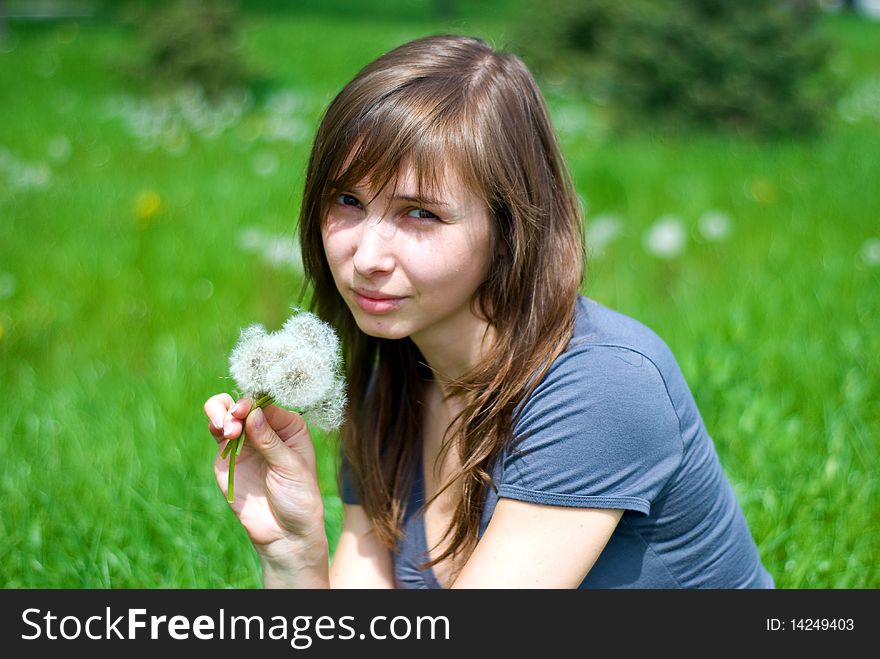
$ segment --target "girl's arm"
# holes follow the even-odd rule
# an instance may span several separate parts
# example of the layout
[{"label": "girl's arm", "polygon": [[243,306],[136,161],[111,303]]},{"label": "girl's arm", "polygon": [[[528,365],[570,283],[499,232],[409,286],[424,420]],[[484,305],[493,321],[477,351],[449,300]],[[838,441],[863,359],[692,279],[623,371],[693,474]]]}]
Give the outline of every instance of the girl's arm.
[{"label": "girl's arm", "polygon": [[617,509],[594,509],[541,505],[501,497],[488,525],[474,551],[451,587],[456,588],[576,588],[584,579],[608,542],[624,511]]},{"label": "girl's arm", "polygon": [[[235,479],[236,491],[230,507],[244,527],[261,561],[264,585],[268,588],[329,588],[328,547],[324,521],[324,506],[318,483],[315,451],[307,426],[299,414],[272,405],[251,412],[251,401],[245,397],[234,406],[232,397],[224,393],[210,397],[203,407],[210,421],[209,428],[219,446],[214,465],[215,476],[222,492],[226,495],[230,458],[236,461]],[[226,442],[238,437],[246,424],[247,440],[240,455],[224,457],[221,451]]]},{"label": "girl's arm", "polygon": [[344,507],[344,519],[343,526],[330,568],[330,588],[394,588],[394,581],[390,551],[378,540],[372,531],[369,519],[360,505],[346,505]]}]

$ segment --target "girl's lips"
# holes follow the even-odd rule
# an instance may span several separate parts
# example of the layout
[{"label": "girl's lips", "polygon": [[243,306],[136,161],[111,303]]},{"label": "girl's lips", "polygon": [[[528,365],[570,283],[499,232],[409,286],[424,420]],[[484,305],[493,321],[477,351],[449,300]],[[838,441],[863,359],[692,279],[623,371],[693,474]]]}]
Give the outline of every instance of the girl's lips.
[{"label": "girl's lips", "polygon": [[368,313],[375,314],[382,314],[390,312],[399,306],[405,298],[399,297],[394,297],[379,299],[368,297],[356,291],[353,291],[356,302],[360,308]]}]

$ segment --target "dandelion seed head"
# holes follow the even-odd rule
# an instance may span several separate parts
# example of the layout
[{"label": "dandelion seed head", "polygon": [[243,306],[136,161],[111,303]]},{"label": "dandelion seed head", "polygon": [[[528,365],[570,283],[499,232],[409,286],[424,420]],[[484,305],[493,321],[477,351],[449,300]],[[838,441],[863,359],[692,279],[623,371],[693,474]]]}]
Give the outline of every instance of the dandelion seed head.
[{"label": "dandelion seed head", "polygon": [[658,258],[670,259],[679,255],[684,251],[686,238],[684,225],[681,219],[672,215],[664,215],[653,224],[644,235],[644,245],[649,252]]},{"label": "dandelion seed head", "polygon": [[880,238],[870,238],[864,242],[861,251],[861,257],[864,263],[873,267],[880,266]]},{"label": "dandelion seed head", "polygon": [[345,381],[341,378],[336,378],[326,398],[313,407],[305,412],[304,417],[307,423],[318,427],[325,431],[332,431],[339,427],[343,420],[347,400],[345,388]]},{"label": "dandelion seed head", "polygon": [[266,105],[267,111],[273,114],[284,115],[292,115],[303,103],[302,95],[295,90],[289,89],[273,93],[268,99]]},{"label": "dandelion seed head", "polygon": [[289,350],[285,356],[273,364],[267,376],[267,384],[269,392],[279,405],[303,410],[316,405],[327,396],[335,375],[332,368],[321,360],[315,360],[307,346],[300,344],[297,350]]},{"label": "dandelion seed head", "polygon": [[270,344],[270,337],[262,325],[252,325],[245,328],[241,331],[239,340],[230,354],[230,373],[242,395],[252,396],[267,391],[267,383],[266,376],[275,356]]},{"label": "dandelion seed head", "polygon": [[304,409],[318,404],[331,390],[339,368],[339,342],[333,328],[313,314],[294,309],[294,313],[284,324],[281,330],[275,335],[280,348],[286,353],[278,361],[269,378],[269,390],[282,405]]},{"label": "dandelion seed head", "polygon": [[16,289],[16,279],[14,275],[8,272],[0,272],[0,299],[7,299],[12,297]]},{"label": "dandelion seed head", "polygon": [[336,365],[339,348],[339,341],[332,327],[313,314],[300,312],[294,308],[295,313],[285,322],[282,328],[282,332],[297,339],[309,347],[314,353],[314,357]]},{"label": "dandelion seed head", "polygon": [[587,242],[594,255],[598,256],[604,253],[606,247],[619,236],[622,231],[622,222],[617,216],[611,215],[599,215],[588,222],[587,227]]},{"label": "dandelion seed head", "polygon": [[699,228],[701,233],[706,240],[713,242],[720,242],[727,238],[731,230],[731,221],[729,216],[721,210],[709,210],[702,215],[699,221]]},{"label": "dandelion seed head", "polygon": [[66,135],[61,134],[53,137],[48,144],[48,155],[56,164],[63,164],[69,160],[72,150],[72,146],[70,141]]},{"label": "dandelion seed head", "polygon": [[248,396],[267,393],[281,406],[300,410],[308,414],[307,420],[326,430],[336,429],[342,421],[346,400],[344,379],[340,374],[341,356],[338,339],[332,327],[313,314],[294,308],[294,313],[278,332],[268,333],[262,325],[252,325],[243,329],[239,340],[230,355],[230,372],[238,387]]},{"label": "dandelion seed head", "polygon": [[283,236],[267,236],[262,248],[264,260],[271,265],[276,267],[281,266],[286,266],[298,272],[303,272],[303,267],[301,255],[301,250],[298,241],[294,238]]},{"label": "dandelion seed head", "polygon": [[246,252],[251,252],[258,251],[266,241],[263,233],[258,227],[250,226],[242,229],[238,235],[238,243],[240,248]]}]

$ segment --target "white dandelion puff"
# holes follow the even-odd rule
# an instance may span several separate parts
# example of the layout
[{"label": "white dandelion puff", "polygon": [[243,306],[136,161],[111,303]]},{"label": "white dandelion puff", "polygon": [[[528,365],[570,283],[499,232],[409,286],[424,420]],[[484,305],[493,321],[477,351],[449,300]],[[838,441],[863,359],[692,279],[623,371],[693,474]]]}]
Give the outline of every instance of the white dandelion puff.
[{"label": "white dandelion puff", "polygon": [[285,141],[293,143],[299,142],[303,140],[307,137],[308,131],[307,125],[302,121],[296,118],[277,116],[269,116],[266,120],[264,127],[264,138],[268,141]]},{"label": "white dandelion puff", "polygon": [[317,405],[305,413],[304,417],[308,424],[316,426],[326,431],[331,431],[341,425],[347,400],[344,379],[336,377],[326,398]]},{"label": "white dandelion puff", "polygon": [[587,223],[587,243],[593,254],[597,256],[602,254],[607,246],[621,234],[622,228],[622,223],[619,218],[613,215],[599,215]]},{"label": "white dandelion puff", "polygon": [[337,419],[335,427],[341,423],[341,410],[345,402],[337,399],[344,396],[344,380],[340,374],[341,353],[339,341],[333,328],[313,314],[294,309],[294,313],[277,332],[269,333],[259,324],[248,326],[241,331],[240,338],[230,354],[230,372],[239,389],[258,404],[264,398],[263,405],[273,403],[305,412],[316,410],[315,415],[325,427],[333,418]]},{"label": "white dandelion puff", "polygon": [[11,272],[0,272],[0,299],[6,299],[10,298],[14,295],[16,288],[16,278]]},{"label": "white dandelion puff", "polygon": [[332,327],[313,314],[301,312],[294,307],[294,313],[283,325],[281,332],[298,338],[314,352],[315,357],[324,359],[335,367],[339,348],[339,341]]},{"label": "white dandelion puff", "polygon": [[870,238],[865,241],[861,249],[861,257],[865,264],[873,267],[880,266],[880,238]]},{"label": "white dandelion puff", "polygon": [[38,190],[47,189],[51,183],[52,175],[51,170],[47,164],[42,162],[30,163],[25,163],[21,162],[12,171],[10,177],[10,182],[13,188]]},{"label": "white dandelion puff", "polygon": [[266,376],[267,391],[278,404],[286,407],[306,410],[319,404],[327,395],[333,383],[335,362],[334,355],[323,355],[315,351],[306,343],[291,341],[291,335],[278,334],[271,337],[276,346],[275,358]]},{"label": "white dandelion puff", "polygon": [[659,258],[670,259],[679,255],[684,251],[686,236],[684,225],[681,219],[673,215],[662,215],[646,232],[643,239],[645,248],[652,254]]},{"label": "white dandelion puff", "polygon": [[[306,421],[326,431],[335,430],[342,422],[346,402],[345,381],[341,373],[339,343],[331,327],[312,314],[294,309],[294,315],[286,321],[279,332],[267,333],[262,325],[256,324],[244,328],[237,343],[230,354],[230,373],[244,394],[253,400],[253,409],[275,404],[296,409]],[[221,454],[222,458],[229,458],[227,501],[234,502],[234,482],[235,456],[240,455],[245,439],[245,434],[243,429],[239,437],[229,441]]]},{"label": "white dandelion puff", "polygon": [[242,229],[238,235],[238,246],[244,251],[249,253],[259,251],[263,246],[266,240],[263,232],[258,227],[250,226]]},{"label": "white dandelion puff", "polygon": [[69,160],[72,150],[72,146],[69,139],[66,135],[60,134],[53,137],[48,144],[48,156],[57,164],[63,164]]},{"label": "white dandelion puff", "polygon": [[266,102],[266,107],[267,111],[273,114],[284,115],[291,115],[303,105],[303,96],[295,90],[288,89],[276,92],[271,95]]},{"label": "white dandelion puff", "polygon": [[331,407],[339,369],[339,341],[332,327],[314,315],[294,308],[294,313],[285,323],[276,336],[279,343],[288,346],[284,357],[280,359],[272,369],[268,379],[269,393],[282,405],[306,410],[324,405]]},{"label": "white dandelion puff", "polygon": [[255,396],[267,390],[267,375],[272,364],[276,358],[274,352],[270,347],[270,338],[263,326],[258,324],[246,327],[241,332],[239,340],[230,354],[230,373],[240,391],[246,396]]},{"label": "white dandelion puff", "polygon": [[708,210],[700,217],[698,225],[700,232],[705,239],[711,242],[720,242],[726,239],[730,233],[732,224],[730,218],[725,212],[718,210]]},{"label": "white dandelion puff", "polygon": [[298,272],[303,272],[303,266],[299,242],[294,238],[286,236],[267,236],[262,247],[262,254],[265,262],[274,267],[279,267],[284,266]]},{"label": "white dandelion puff", "polygon": [[[337,429],[342,422],[346,403],[345,380],[341,373],[339,342],[331,327],[312,314],[294,309],[294,313],[285,323],[280,331],[268,333],[262,325],[251,325],[242,330],[238,341],[229,356],[229,370],[240,389],[253,400],[253,410],[274,404],[296,409],[306,421],[328,432]],[[241,434],[227,443],[220,456],[229,459],[226,500],[232,503],[235,496],[235,456],[240,453],[246,439],[243,428]]]}]

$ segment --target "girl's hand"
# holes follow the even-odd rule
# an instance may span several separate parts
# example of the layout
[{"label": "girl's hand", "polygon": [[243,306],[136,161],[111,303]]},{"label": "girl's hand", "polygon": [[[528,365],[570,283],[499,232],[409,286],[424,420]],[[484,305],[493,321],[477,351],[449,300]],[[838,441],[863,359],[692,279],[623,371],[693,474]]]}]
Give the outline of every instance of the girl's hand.
[{"label": "girl's hand", "polygon": [[[251,411],[252,401],[244,397],[234,404],[229,394],[223,393],[210,397],[203,406],[210,421],[209,430],[220,446],[213,466],[219,487],[226,495],[229,459],[236,459],[235,476],[235,500],[230,506],[246,529],[250,539],[264,562],[285,563],[298,570],[306,566],[301,563],[316,562],[326,570],[327,542],[324,526],[324,507],[318,484],[314,447],[306,424],[299,414],[272,405]],[[245,427],[246,441],[241,453],[237,458],[232,454],[223,459],[220,454],[227,441],[238,437]]]}]

